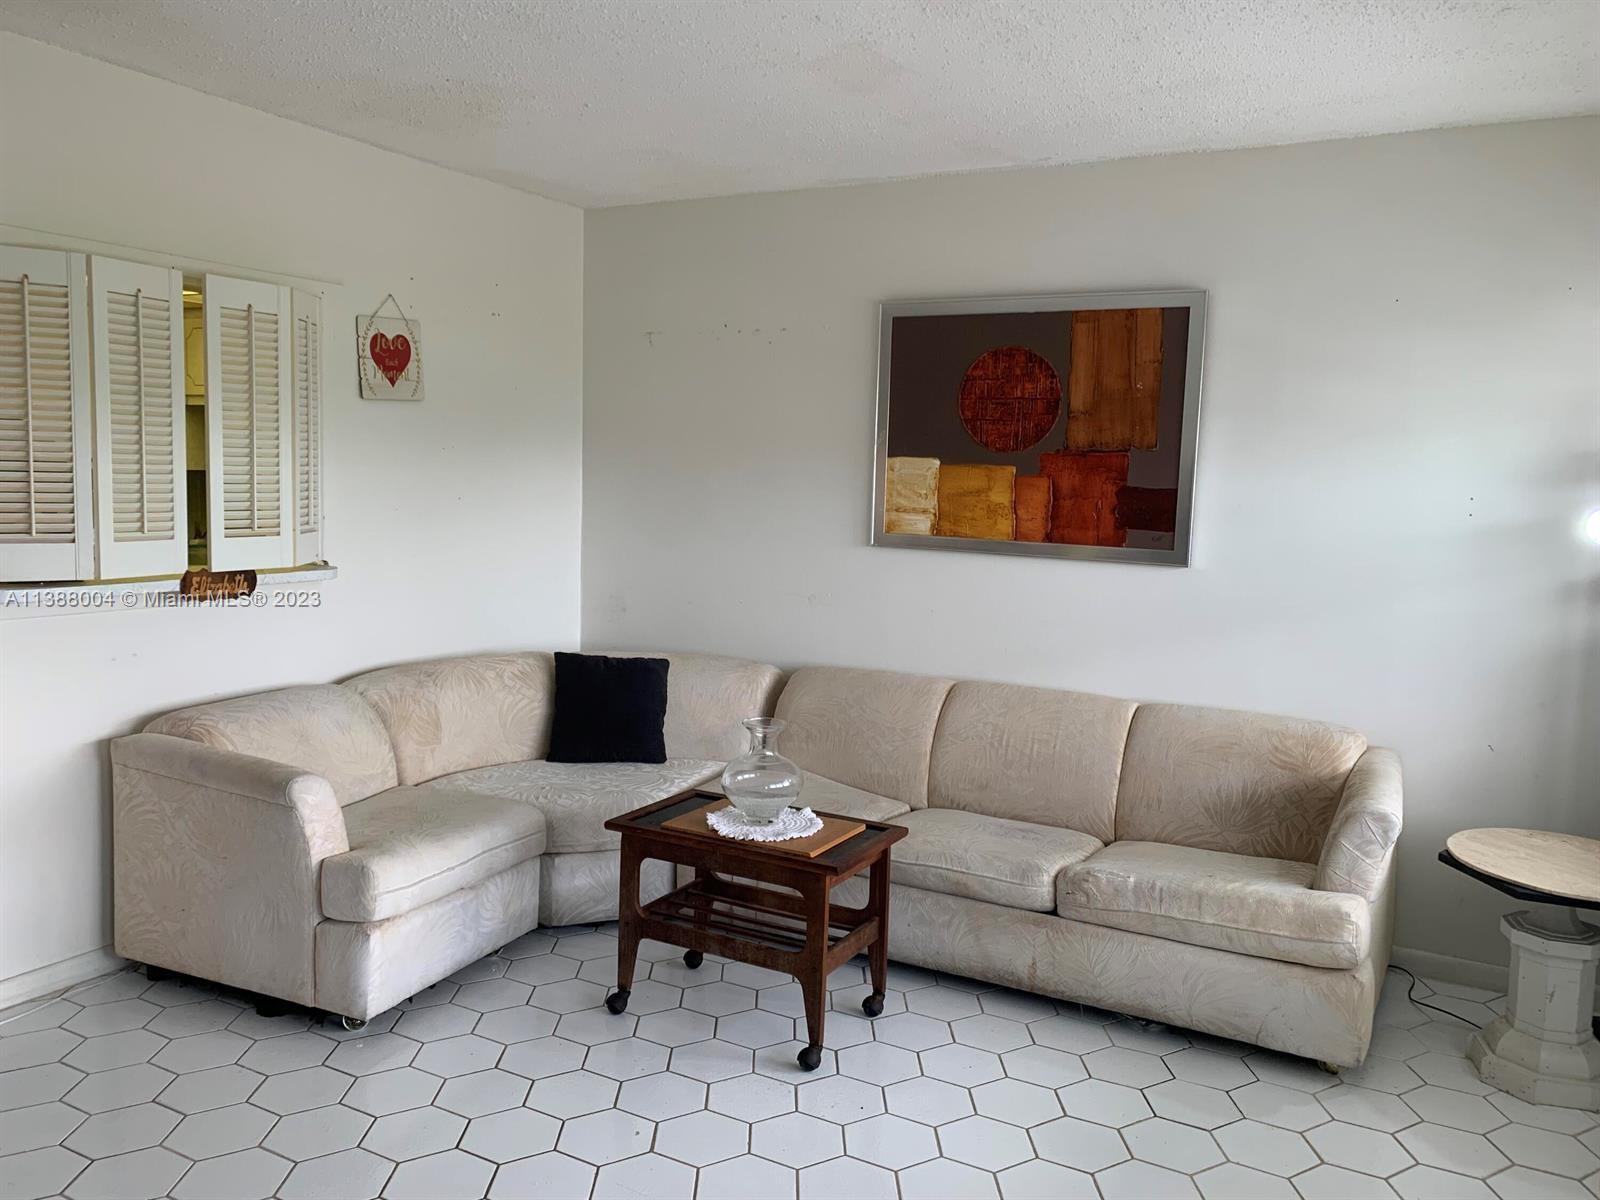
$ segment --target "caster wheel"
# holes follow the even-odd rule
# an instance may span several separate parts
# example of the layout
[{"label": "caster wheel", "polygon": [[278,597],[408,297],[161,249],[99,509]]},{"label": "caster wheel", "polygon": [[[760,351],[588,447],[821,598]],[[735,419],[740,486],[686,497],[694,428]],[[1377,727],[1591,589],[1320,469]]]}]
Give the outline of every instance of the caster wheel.
[{"label": "caster wheel", "polygon": [[369,1022],[365,1019],[360,1019],[347,1016],[341,1017],[341,1023],[344,1029],[351,1032],[359,1031],[365,1028]]},{"label": "caster wheel", "polygon": [[808,1072],[816,1070],[821,1064],[822,1050],[821,1046],[809,1045],[801,1050],[797,1056],[797,1062],[802,1069]]},{"label": "caster wheel", "polygon": [[875,1018],[883,1012],[884,1006],[884,994],[880,992],[873,992],[863,999],[862,1006],[864,1013],[869,1017]]},{"label": "caster wheel", "polygon": [[626,1009],[630,998],[630,990],[620,989],[610,994],[606,999],[605,1004],[609,1012],[615,1015],[623,1013]]},{"label": "caster wheel", "polygon": [[691,969],[696,969],[702,965],[704,958],[703,952],[696,950],[687,950],[683,957],[684,964]]}]

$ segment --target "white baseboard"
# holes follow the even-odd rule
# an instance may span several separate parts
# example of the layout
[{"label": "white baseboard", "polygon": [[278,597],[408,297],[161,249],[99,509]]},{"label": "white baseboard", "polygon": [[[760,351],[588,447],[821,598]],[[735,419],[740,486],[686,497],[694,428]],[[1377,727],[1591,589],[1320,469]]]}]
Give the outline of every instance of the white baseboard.
[{"label": "white baseboard", "polygon": [[1424,950],[1395,946],[1392,951],[1391,961],[1418,976],[1487,990],[1502,994],[1506,992],[1508,984],[1508,970],[1506,966],[1469,960]]},{"label": "white baseboard", "polygon": [[86,981],[121,969],[128,961],[113,952],[109,945],[5,979],[0,981],[0,1009],[43,997]]},{"label": "white baseboard", "polygon": [[[1509,984],[1508,967],[1464,959],[1428,951],[1395,946],[1391,954],[1391,963],[1412,971],[1416,976],[1485,989],[1503,994],[1507,992]],[[1600,991],[1596,992],[1595,1015],[1600,1018]]]}]

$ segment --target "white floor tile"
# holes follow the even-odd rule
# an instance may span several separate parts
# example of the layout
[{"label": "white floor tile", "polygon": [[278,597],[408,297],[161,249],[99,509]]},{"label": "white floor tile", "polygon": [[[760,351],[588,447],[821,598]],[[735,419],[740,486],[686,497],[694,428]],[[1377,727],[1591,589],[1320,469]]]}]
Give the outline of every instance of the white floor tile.
[{"label": "white floor tile", "polygon": [[895,1175],[885,1168],[851,1158],[836,1158],[826,1162],[804,1168],[798,1172],[798,1197],[802,1200],[899,1200]]},{"label": "white floor tile", "polygon": [[1124,1141],[1116,1130],[1071,1117],[1065,1117],[1038,1127],[1031,1131],[1031,1138],[1038,1154],[1043,1158],[1090,1173],[1097,1172],[1130,1157]]},{"label": "white floor tile", "polygon": [[1240,1119],[1242,1115],[1226,1092],[1189,1081],[1171,1080],[1145,1090],[1146,1098],[1158,1116],[1202,1129],[1214,1129]]},{"label": "white floor tile", "polygon": [[1061,1087],[1089,1077],[1079,1056],[1051,1047],[1039,1045],[1029,1045],[1001,1054],[1002,1068],[1009,1077],[1051,1088]]},{"label": "white floor tile", "polygon": [[1401,1144],[1420,1163],[1475,1177],[1486,1177],[1510,1165],[1509,1160],[1484,1136],[1431,1124],[1421,1124],[1400,1132],[1397,1137]]},{"label": "white floor tile", "polygon": [[1489,1185],[1495,1194],[1505,1200],[1589,1200],[1590,1193],[1580,1184],[1570,1179],[1519,1165],[1493,1176],[1489,1181]]},{"label": "white floor tile", "polygon": [[1297,1193],[1286,1179],[1235,1163],[1228,1162],[1195,1175],[1194,1182],[1206,1200],[1297,1200]]},{"label": "white floor tile", "polygon": [[567,1120],[557,1141],[557,1150],[598,1166],[641,1154],[649,1149],[655,1130],[653,1122],[620,1110],[611,1109]]},{"label": "white floor tile", "polygon": [[493,1200],[526,1200],[530,1197],[585,1197],[589,1195],[597,1172],[594,1166],[560,1153],[550,1152],[518,1160],[499,1167],[488,1195]]},{"label": "white floor tile", "polygon": [[529,1081],[522,1077],[502,1070],[489,1070],[453,1078],[445,1082],[434,1102],[437,1106],[469,1118],[478,1117],[512,1108],[522,1104],[530,1089]]},{"label": "white floor tile", "polygon": [[1482,1135],[1510,1122],[1507,1114],[1482,1097],[1429,1084],[1405,1094],[1404,1101],[1424,1121]]},{"label": "white floor tile", "polygon": [[89,1160],[56,1145],[0,1158],[0,1193],[9,1197],[48,1197],[60,1194],[89,1164]]},{"label": "white floor tile", "polygon": [[1057,1094],[1066,1114],[1084,1120],[1115,1127],[1123,1127],[1152,1116],[1154,1111],[1141,1090],[1097,1079],[1088,1079],[1060,1089]]},{"label": "white floor tile", "polygon": [[524,1108],[516,1108],[471,1119],[460,1143],[460,1148],[496,1163],[504,1163],[554,1150],[562,1124],[553,1117]]},{"label": "white floor tile", "polygon": [[1254,1081],[1257,1077],[1242,1058],[1192,1046],[1164,1056],[1166,1066],[1176,1078],[1223,1090],[1239,1087]]},{"label": "white floor tile", "polygon": [[995,1176],[1004,1200],[1101,1200],[1092,1175],[1040,1159],[1033,1160],[998,1172]]},{"label": "white floor tile", "polygon": [[[756,1156],[743,1155],[699,1169],[694,1200],[792,1200],[796,1195],[796,1171]],[[840,1200],[840,1194],[836,1193],[829,1200]]]},{"label": "white floor tile", "polygon": [[802,1168],[844,1154],[844,1138],[840,1127],[809,1114],[789,1113],[752,1124],[750,1147],[753,1153],[791,1167]]},{"label": "white floor tile", "polygon": [[946,1159],[937,1159],[909,1168],[898,1175],[903,1200],[948,1200],[952,1197],[960,1197],[964,1200],[987,1200],[998,1197],[998,1189],[993,1175],[978,1168]]},{"label": "white floor tile", "polygon": [[714,1112],[703,1111],[669,1119],[657,1125],[654,1148],[657,1153],[694,1167],[703,1167],[745,1154],[749,1150],[750,1128],[745,1122]]},{"label": "white floor tile", "polygon": [[978,1114],[943,1126],[938,1129],[938,1145],[944,1156],[993,1172],[1022,1163],[1034,1157],[1032,1145],[1025,1129]]},{"label": "white floor tile", "polygon": [[1276,1175],[1290,1177],[1316,1166],[1319,1160],[1302,1134],[1250,1120],[1244,1120],[1217,1130],[1214,1136],[1220,1147],[1231,1161]]},{"label": "white floor tile", "polygon": [[1404,1200],[1494,1200],[1494,1192],[1482,1181],[1442,1170],[1436,1167],[1418,1164],[1389,1179],[1390,1184]]},{"label": "white floor tile", "polygon": [[189,1169],[171,1193],[174,1200],[263,1200],[274,1195],[292,1168],[293,1163],[257,1147],[198,1163]]},{"label": "white floor tile", "polygon": [[201,1159],[218,1156],[260,1145],[278,1120],[273,1114],[250,1105],[240,1104],[184,1116],[163,1143],[188,1158]]},{"label": "white floor tile", "polygon": [[1144,1161],[1129,1161],[1096,1174],[1096,1182],[1105,1200],[1198,1200],[1199,1194],[1191,1179],[1175,1171]]},{"label": "white floor tile", "polygon": [[1007,1078],[978,1086],[971,1090],[972,1102],[980,1115],[1024,1128],[1035,1126],[1057,1118],[1063,1115],[1062,1107],[1054,1091],[1049,1087],[1015,1078]]},{"label": "white floor tile", "polygon": [[1246,1117],[1295,1131],[1302,1132],[1329,1121],[1330,1115],[1312,1095],[1273,1083],[1255,1082],[1230,1092],[1230,1097]]},{"label": "white floor tile", "polygon": [[1317,1095],[1318,1100],[1331,1116],[1340,1121],[1388,1133],[1392,1133],[1420,1122],[1424,1118],[1408,1103],[1418,1092],[1408,1092],[1405,1099],[1386,1093],[1346,1084],[1341,1084]]},{"label": "white floor tile", "polygon": [[1158,1117],[1124,1128],[1121,1133],[1131,1155],[1143,1162],[1154,1163],[1185,1174],[1192,1174],[1223,1162],[1224,1157],[1211,1135],[1206,1131]]},{"label": "white floor tile", "polygon": [[376,1118],[360,1143],[361,1147],[397,1162],[433,1154],[456,1146],[467,1126],[466,1119],[438,1108],[428,1107],[409,1110]]},{"label": "white floor tile", "polygon": [[1297,1176],[1291,1182],[1305,1200],[1395,1200],[1397,1194],[1387,1182],[1374,1176],[1359,1173],[1340,1167],[1323,1164]]},{"label": "white floor tile", "polygon": [[451,1150],[401,1163],[390,1178],[382,1195],[390,1200],[474,1200],[485,1195],[495,1172],[494,1165],[459,1150]]},{"label": "white floor tile", "polygon": [[165,1148],[157,1147],[97,1160],[84,1169],[67,1188],[65,1194],[71,1200],[156,1200],[168,1195],[172,1187],[191,1166],[188,1160]]},{"label": "white floor tile", "polygon": [[379,1195],[396,1166],[393,1162],[361,1149],[352,1149],[295,1165],[279,1189],[280,1200],[368,1200]]},{"label": "white floor tile", "polygon": [[1600,1169],[1600,1160],[1573,1136],[1525,1126],[1512,1124],[1489,1133],[1487,1138],[1515,1164],[1579,1180]]},{"label": "white floor tile", "polygon": [[856,1121],[884,1113],[885,1106],[882,1088],[847,1076],[837,1075],[832,1077],[800,1084],[796,1089],[797,1106],[800,1111],[840,1124]]},{"label": "white floor tile", "polygon": [[682,1200],[693,1193],[695,1172],[693,1168],[659,1156],[648,1154],[602,1167],[598,1172],[592,1194],[593,1200]]}]

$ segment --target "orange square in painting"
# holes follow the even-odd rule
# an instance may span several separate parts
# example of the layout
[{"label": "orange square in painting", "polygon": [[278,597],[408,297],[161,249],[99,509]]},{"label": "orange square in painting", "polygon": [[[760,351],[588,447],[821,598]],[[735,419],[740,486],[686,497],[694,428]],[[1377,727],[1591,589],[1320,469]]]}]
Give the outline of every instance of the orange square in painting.
[{"label": "orange square in painting", "polygon": [[1052,490],[1050,478],[1040,475],[1019,475],[1015,481],[1016,540],[1042,542],[1048,539],[1052,502]]},{"label": "orange square in painting", "polygon": [[1118,493],[1127,480],[1129,460],[1128,453],[1063,451],[1041,455],[1041,469],[1052,486],[1052,510],[1049,540],[1053,542],[1097,546],[1122,546],[1126,544],[1126,534],[1117,517]]},{"label": "orange square in painting", "polygon": [[978,464],[943,464],[939,472],[937,533],[942,536],[1004,540],[1013,540],[1015,536],[1014,486],[1016,467]]}]

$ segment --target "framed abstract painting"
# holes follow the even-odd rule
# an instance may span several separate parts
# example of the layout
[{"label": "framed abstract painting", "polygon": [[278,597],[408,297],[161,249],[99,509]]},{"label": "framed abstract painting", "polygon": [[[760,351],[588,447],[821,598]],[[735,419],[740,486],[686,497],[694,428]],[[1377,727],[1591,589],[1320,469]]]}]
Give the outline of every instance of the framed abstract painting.
[{"label": "framed abstract painting", "polygon": [[1159,291],[886,303],[881,310],[872,544],[1182,566],[1188,563],[1206,301],[1203,291]]}]

